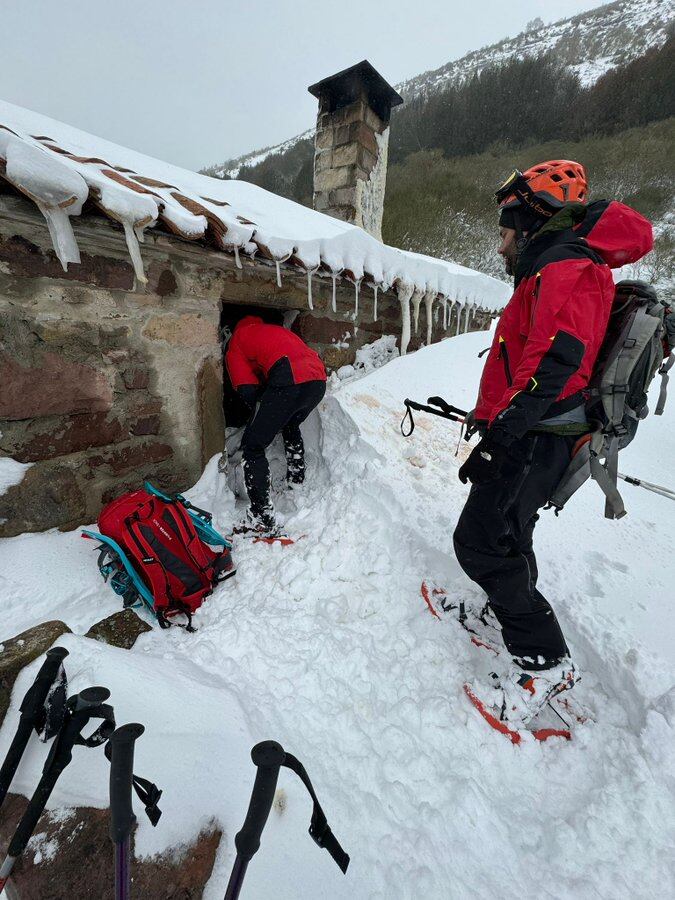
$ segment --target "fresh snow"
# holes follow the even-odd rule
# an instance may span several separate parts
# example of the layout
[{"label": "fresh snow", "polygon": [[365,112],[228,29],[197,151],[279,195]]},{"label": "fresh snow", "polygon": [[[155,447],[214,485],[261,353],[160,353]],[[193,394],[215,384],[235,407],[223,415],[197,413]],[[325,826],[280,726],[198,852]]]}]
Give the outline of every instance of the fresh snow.
[{"label": "fresh snow", "polygon": [[[152,227],[160,216],[189,239],[203,235],[207,223],[204,215],[189,215],[179,197],[200,205],[219,226],[221,249],[233,252],[240,266],[239,253],[260,253],[278,263],[294,258],[308,271],[308,305],[311,309],[311,274],[323,267],[322,274],[348,277],[357,282],[366,276],[379,287],[430,292],[440,301],[477,304],[491,311],[503,308],[511,292],[504,282],[451,262],[425,257],[382,244],[360,228],[308,208],[243,181],[225,181],[178,168],[0,100],[0,158],[5,144],[10,146],[12,167],[31,171],[31,184],[38,182],[33,173],[39,168],[41,192],[49,190],[51,179],[62,195],[62,182],[77,182],[109,216],[122,223],[138,280],[145,281],[139,241],[145,227]],[[68,223],[67,212],[80,213],[82,196],[80,189],[78,205],[61,212],[61,231],[68,227],[70,242],[65,250],[57,239],[53,245],[65,269],[74,259],[74,237]],[[8,161],[7,180],[36,199],[20,180],[12,180]],[[72,156],[57,152],[52,146],[68,151]],[[148,179],[162,184],[146,186]]]},{"label": "fresh snow", "polygon": [[[239,573],[215,591],[196,616],[197,634],[155,629],[126,652],[81,637],[90,625],[119,607],[119,599],[99,580],[94,546],[73,533],[28,534],[0,541],[0,602],[6,631],[14,633],[46,619],[62,618],[79,636],[62,638],[74,691],[97,682],[109,686],[119,722],[142,721],[147,731],[138,743],[137,771],[162,786],[164,817],[154,831],[139,812],[138,854],[154,853],[189,841],[212,819],[225,830],[205,900],[222,899],[254,774],[247,752],[260,739],[277,739],[306,765],[333,830],[353,859],[346,877],[306,834],[312,807],[296,776],[282,772],[283,812],[276,807],[246,878],[249,897],[403,900],[462,898],[649,898],[675,895],[671,840],[675,827],[675,785],[672,762],[675,728],[674,503],[623,483],[628,516],[617,523],[603,519],[604,497],[594,485],[586,485],[559,518],[543,512],[535,537],[543,590],[554,602],[583,678],[573,692],[594,718],[576,729],[572,743],[555,739],[514,746],[487,726],[462,694],[463,681],[483,677],[496,662],[472,646],[456,623],[431,617],[419,593],[423,578],[446,587],[451,596],[481,605],[482,593],[458,570],[450,539],[468,489],[457,480],[457,469],[468,452],[456,425],[418,413],[414,435],[406,441],[399,432],[404,399],[440,394],[463,409],[473,405],[482,361],[476,357],[491,335],[472,332],[394,360],[360,378],[333,379],[318,413],[305,424],[310,478],[303,491],[277,496],[277,510],[298,542],[289,548],[237,541],[234,552]],[[671,483],[675,443],[675,403],[662,418],[649,417],[621,458],[621,471],[659,483]],[[101,750],[79,750],[49,804],[58,813],[78,802],[106,806],[106,765]],[[216,525],[226,531],[242,512],[213,459],[188,495],[196,505],[214,510]],[[16,726],[19,703],[39,664],[37,660],[18,680],[0,737],[0,759]],[[18,776],[18,789],[30,792],[46,749],[35,742]],[[274,448],[273,476],[279,480],[282,450]],[[369,359],[386,358],[386,341]]]}]

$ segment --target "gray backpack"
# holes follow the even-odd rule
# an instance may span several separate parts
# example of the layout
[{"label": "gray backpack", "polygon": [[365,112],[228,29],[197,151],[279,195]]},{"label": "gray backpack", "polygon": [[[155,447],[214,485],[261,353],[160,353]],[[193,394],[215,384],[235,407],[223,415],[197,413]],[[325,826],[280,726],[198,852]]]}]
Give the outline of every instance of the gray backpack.
[{"label": "gray backpack", "polygon": [[549,503],[558,513],[569,499],[589,477],[596,481],[606,496],[605,518],[619,519],[627,513],[617,487],[618,469],[618,451],[628,445],[635,436],[639,422],[648,415],[647,394],[650,384],[658,371],[662,377],[661,389],[655,412],[659,416],[664,410],[669,371],[675,362],[675,353],[671,352],[664,361],[664,355],[668,353],[669,335],[666,328],[666,318],[673,315],[659,299],[653,286],[641,281],[622,281],[617,284],[614,302],[607,329],[588,388],[587,417],[593,430],[579,446]]}]

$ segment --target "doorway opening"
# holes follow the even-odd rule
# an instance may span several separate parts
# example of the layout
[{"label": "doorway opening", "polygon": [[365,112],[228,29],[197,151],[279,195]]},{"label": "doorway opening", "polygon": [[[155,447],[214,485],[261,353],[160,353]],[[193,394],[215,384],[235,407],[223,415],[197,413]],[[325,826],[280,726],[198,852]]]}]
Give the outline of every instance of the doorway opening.
[{"label": "doorway opening", "polygon": [[[221,334],[226,327],[233,331],[237,323],[246,316],[253,315],[259,316],[265,322],[269,324],[284,325],[285,311],[247,304],[243,305],[223,303],[220,320]],[[233,387],[224,362],[224,352],[223,355],[223,409],[226,428],[241,428],[246,424],[250,416],[250,410],[241,400]]]}]

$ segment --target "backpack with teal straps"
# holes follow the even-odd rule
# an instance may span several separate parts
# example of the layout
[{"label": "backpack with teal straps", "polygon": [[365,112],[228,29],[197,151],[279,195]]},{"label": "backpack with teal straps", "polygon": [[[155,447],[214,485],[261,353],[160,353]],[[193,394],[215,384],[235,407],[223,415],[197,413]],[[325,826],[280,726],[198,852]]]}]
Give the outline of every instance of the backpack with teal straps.
[{"label": "backpack with teal straps", "polygon": [[192,616],[218,583],[236,574],[230,553],[232,544],[213,529],[211,513],[193,506],[182,494],[167,495],[146,482],[143,489],[124,494],[106,505],[99,515],[99,532],[84,531],[82,536],[100,540],[98,566],[103,578],[123,600],[124,607],[144,605],[153,613],[161,627],[168,628],[179,614],[187,618],[187,630],[192,631]]},{"label": "backpack with teal straps", "polygon": [[655,414],[660,416],[664,409],[669,371],[675,361],[675,355],[668,343],[667,317],[672,314],[666,305],[658,299],[655,289],[645,282],[625,280],[618,283],[607,329],[587,391],[586,413],[593,430],[578,442],[570,465],[550,500],[550,505],[558,512],[585,481],[590,477],[600,486],[606,498],[605,518],[619,519],[627,513],[617,487],[618,469],[618,452],[634,439],[639,423],[648,415],[647,392],[657,372],[663,377]]}]

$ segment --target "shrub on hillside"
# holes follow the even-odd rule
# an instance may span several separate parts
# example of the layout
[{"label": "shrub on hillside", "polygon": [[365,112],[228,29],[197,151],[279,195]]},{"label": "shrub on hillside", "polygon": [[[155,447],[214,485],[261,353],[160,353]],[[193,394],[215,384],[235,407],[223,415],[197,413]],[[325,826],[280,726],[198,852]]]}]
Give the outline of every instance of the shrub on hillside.
[{"label": "shrub on hillside", "polygon": [[675,135],[675,117],[666,121],[631,130],[609,137],[596,136],[577,141],[559,140],[515,150],[497,144],[484,153],[468,157],[448,159],[439,151],[423,151],[412,155],[389,171],[383,228],[384,241],[404,248],[445,258],[503,278],[503,265],[497,255],[497,216],[493,191],[515,167],[523,169],[540,160],[550,158],[572,158],[584,162],[589,172],[592,199],[615,198],[625,201],[656,223],[656,249],[639,266],[639,275],[671,289],[675,282],[673,192],[675,181],[675,159],[671,151]]}]

